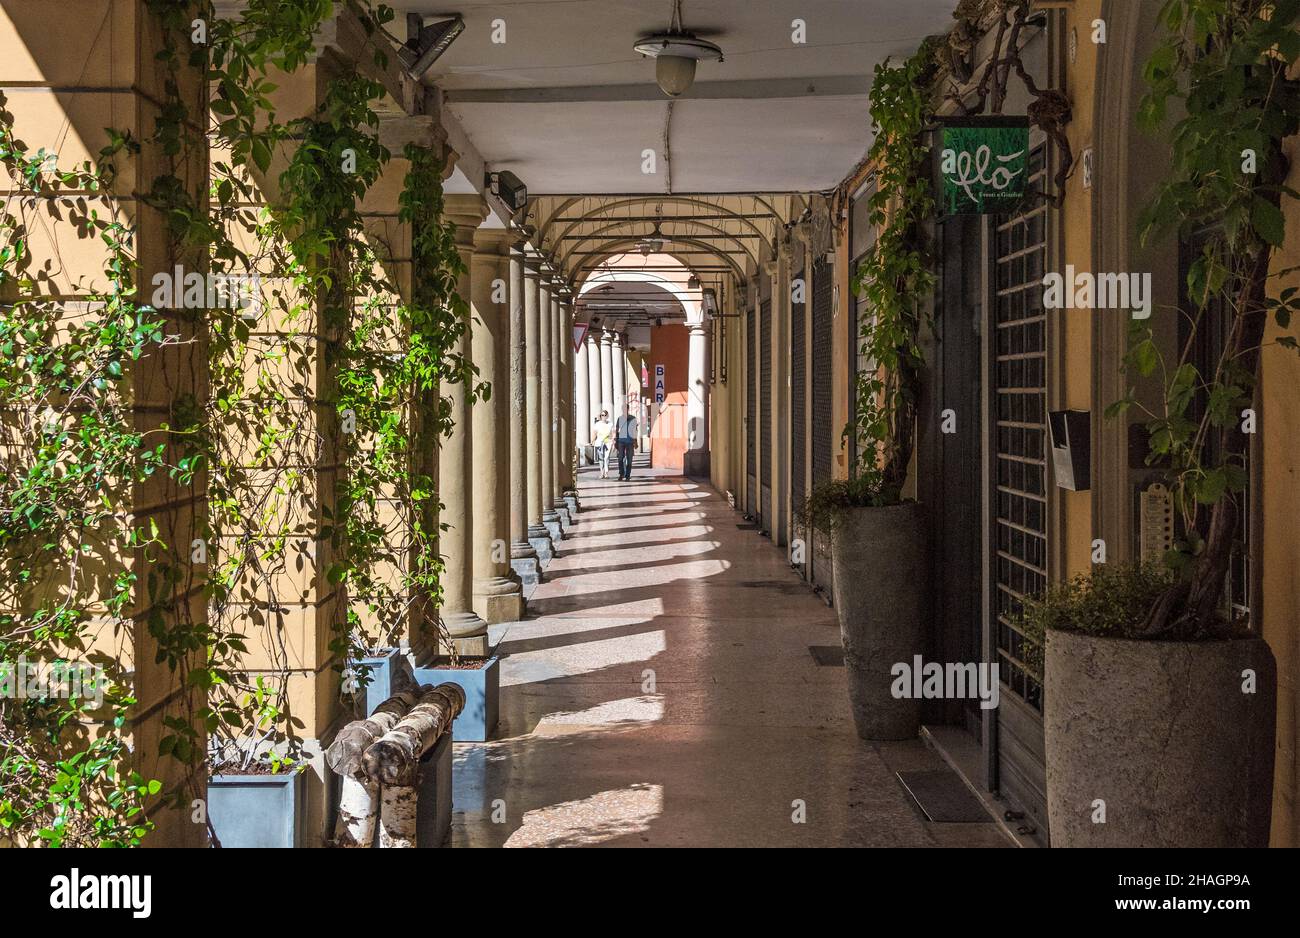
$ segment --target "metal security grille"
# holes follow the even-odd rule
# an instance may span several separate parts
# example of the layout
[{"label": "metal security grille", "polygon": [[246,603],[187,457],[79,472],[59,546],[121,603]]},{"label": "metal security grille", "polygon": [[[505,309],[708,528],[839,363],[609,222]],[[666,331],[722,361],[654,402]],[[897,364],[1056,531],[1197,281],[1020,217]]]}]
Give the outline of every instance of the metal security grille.
[{"label": "metal security grille", "polygon": [[[833,265],[819,259],[813,263],[811,306],[812,329],[811,374],[810,379],[812,399],[810,428],[812,452],[811,464],[812,480],[814,486],[831,479],[835,444],[833,425],[833,279]],[[828,532],[817,530],[812,533],[811,562],[809,572],[811,581],[827,590],[827,596],[833,591],[830,539]]]},{"label": "metal security grille", "polygon": [[759,518],[764,519],[769,518],[771,501],[772,455],[772,330],[771,299],[761,302],[760,311],[761,344],[760,351],[760,426],[759,439],[762,480]]},{"label": "metal security grille", "polygon": [[819,260],[814,264],[812,303],[812,448],[812,472],[814,485],[831,478],[834,446],[832,423],[833,403],[832,372],[832,306],[833,300],[832,265]]},{"label": "metal security grille", "polygon": [[[1048,210],[1044,204],[1000,221],[996,228],[994,364],[994,442],[993,621],[996,649],[1003,683],[1033,710],[1042,711],[1042,686],[1025,665],[1023,634],[1012,623],[1025,598],[1039,594],[1047,587],[1047,503],[1046,324],[1042,284],[1046,259]],[[1030,158],[1031,186],[1041,185],[1045,175],[1044,152],[1040,147]]]},{"label": "metal security grille", "polygon": [[[806,394],[805,329],[807,302],[791,303],[792,360],[791,365],[791,503],[796,506],[803,502],[806,484],[806,467],[805,452],[806,430],[805,410]],[[805,273],[802,269],[795,276],[794,281],[806,284]]]},{"label": "metal security grille", "polygon": [[756,487],[756,438],[757,414],[757,380],[755,326],[755,314],[752,307],[746,311],[745,321],[746,325],[746,439],[748,472],[746,506],[751,514],[754,510],[757,496]]}]

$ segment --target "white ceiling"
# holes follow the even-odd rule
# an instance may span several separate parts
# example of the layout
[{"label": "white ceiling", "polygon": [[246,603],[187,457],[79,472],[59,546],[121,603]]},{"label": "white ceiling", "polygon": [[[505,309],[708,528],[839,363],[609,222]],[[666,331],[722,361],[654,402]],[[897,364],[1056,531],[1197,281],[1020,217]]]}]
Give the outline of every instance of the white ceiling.
[{"label": "white ceiling", "polygon": [[[448,107],[491,169],[515,171],[534,194],[801,192],[831,189],[858,162],[871,142],[866,93],[873,67],[887,57],[909,55],[926,35],[948,29],[955,0],[684,0],[683,26],[722,46],[725,62],[701,62],[695,87],[671,105],[654,84],[654,63],[631,50],[636,38],[669,27],[670,0],[451,0],[399,0],[394,7],[432,15],[460,12],[467,27],[435,65],[428,79],[446,91]],[[642,151],[654,148],[659,159],[654,176],[642,173]],[[807,44],[793,44],[791,22],[798,17],[806,22]],[[504,19],[506,43],[492,43],[493,20]],[[664,156],[665,130],[670,158]]]}]

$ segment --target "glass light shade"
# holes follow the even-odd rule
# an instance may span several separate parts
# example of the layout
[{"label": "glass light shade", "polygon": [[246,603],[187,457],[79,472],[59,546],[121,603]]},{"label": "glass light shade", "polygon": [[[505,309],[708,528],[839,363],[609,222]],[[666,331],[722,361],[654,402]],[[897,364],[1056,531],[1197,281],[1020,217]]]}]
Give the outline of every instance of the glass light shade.
[{"label": "glass light shade", "polygon": [[659,86],[668,96],[678,97],[692,86],[695,77],[697,61],[693,58],[661,54],[656,57],[656,78]]}]

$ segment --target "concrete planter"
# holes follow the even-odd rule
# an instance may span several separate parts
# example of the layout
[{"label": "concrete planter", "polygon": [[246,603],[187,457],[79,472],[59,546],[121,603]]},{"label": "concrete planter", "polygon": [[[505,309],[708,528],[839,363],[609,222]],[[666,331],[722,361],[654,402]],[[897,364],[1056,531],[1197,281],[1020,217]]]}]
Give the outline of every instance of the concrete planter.
[{"label": "concrete planter", "polygon": [[[1276,713],[1276,663],[1266,643],[1259,639],[1199,643],[1138,641],[1053,631],[1048,636],[1045,664],[1044,704],[1048,811],[1052,846],[1074,847],[1267,847],[1271,815]],[[1255,694],[1243,693],[1244,671],[1256,674]],[[1104,824],[1097,821],[1104,803]]]},{"label": "concrete planter", "polygon": [[296,772],[271,775],[218,775],[210,777],[208,785],[208,815],[223,848],[291,848],[303,845],[303,822],[306,805],[306,773]]},{"label": "concrete planter", "polygon": [[486,660],[482,667],[472,669],[440,667],[438,661],[426,666],[416,666],[413,671],[417,682],[422,685],[435,685],[454,682],[464,690],[466,697],[465,708],[453,723],[452,737],[455,742],[486,741],[495,730],[499,717],[499,658],[493,657]]},{"label": "concrete planter", "polygon": [[929,592],[928,544],[922,507],[914,503],[880,508],[852,509],[832,533],[832,553],[834,601],[840,623],[852,711],[858,734],[863,740],[892,740],[916,738],[920,728],[921,700],[895,699],[891,692],[893,665],[911,662],[922,650],[926,603]]}]

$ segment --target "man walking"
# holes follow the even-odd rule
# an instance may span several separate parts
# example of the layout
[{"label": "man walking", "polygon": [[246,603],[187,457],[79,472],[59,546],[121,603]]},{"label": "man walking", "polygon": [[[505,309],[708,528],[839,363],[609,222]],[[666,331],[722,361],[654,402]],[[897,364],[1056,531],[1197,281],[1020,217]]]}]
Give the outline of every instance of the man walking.
[{"label": "man walking", "polygon": [[620,481],[630,481],[634,450],[639,450],[638,426],[636,418],[628,413],[627,401],[625,397],[622,406],[622,414],[616,419],[615,435],[618,458],[619,477]]}]

